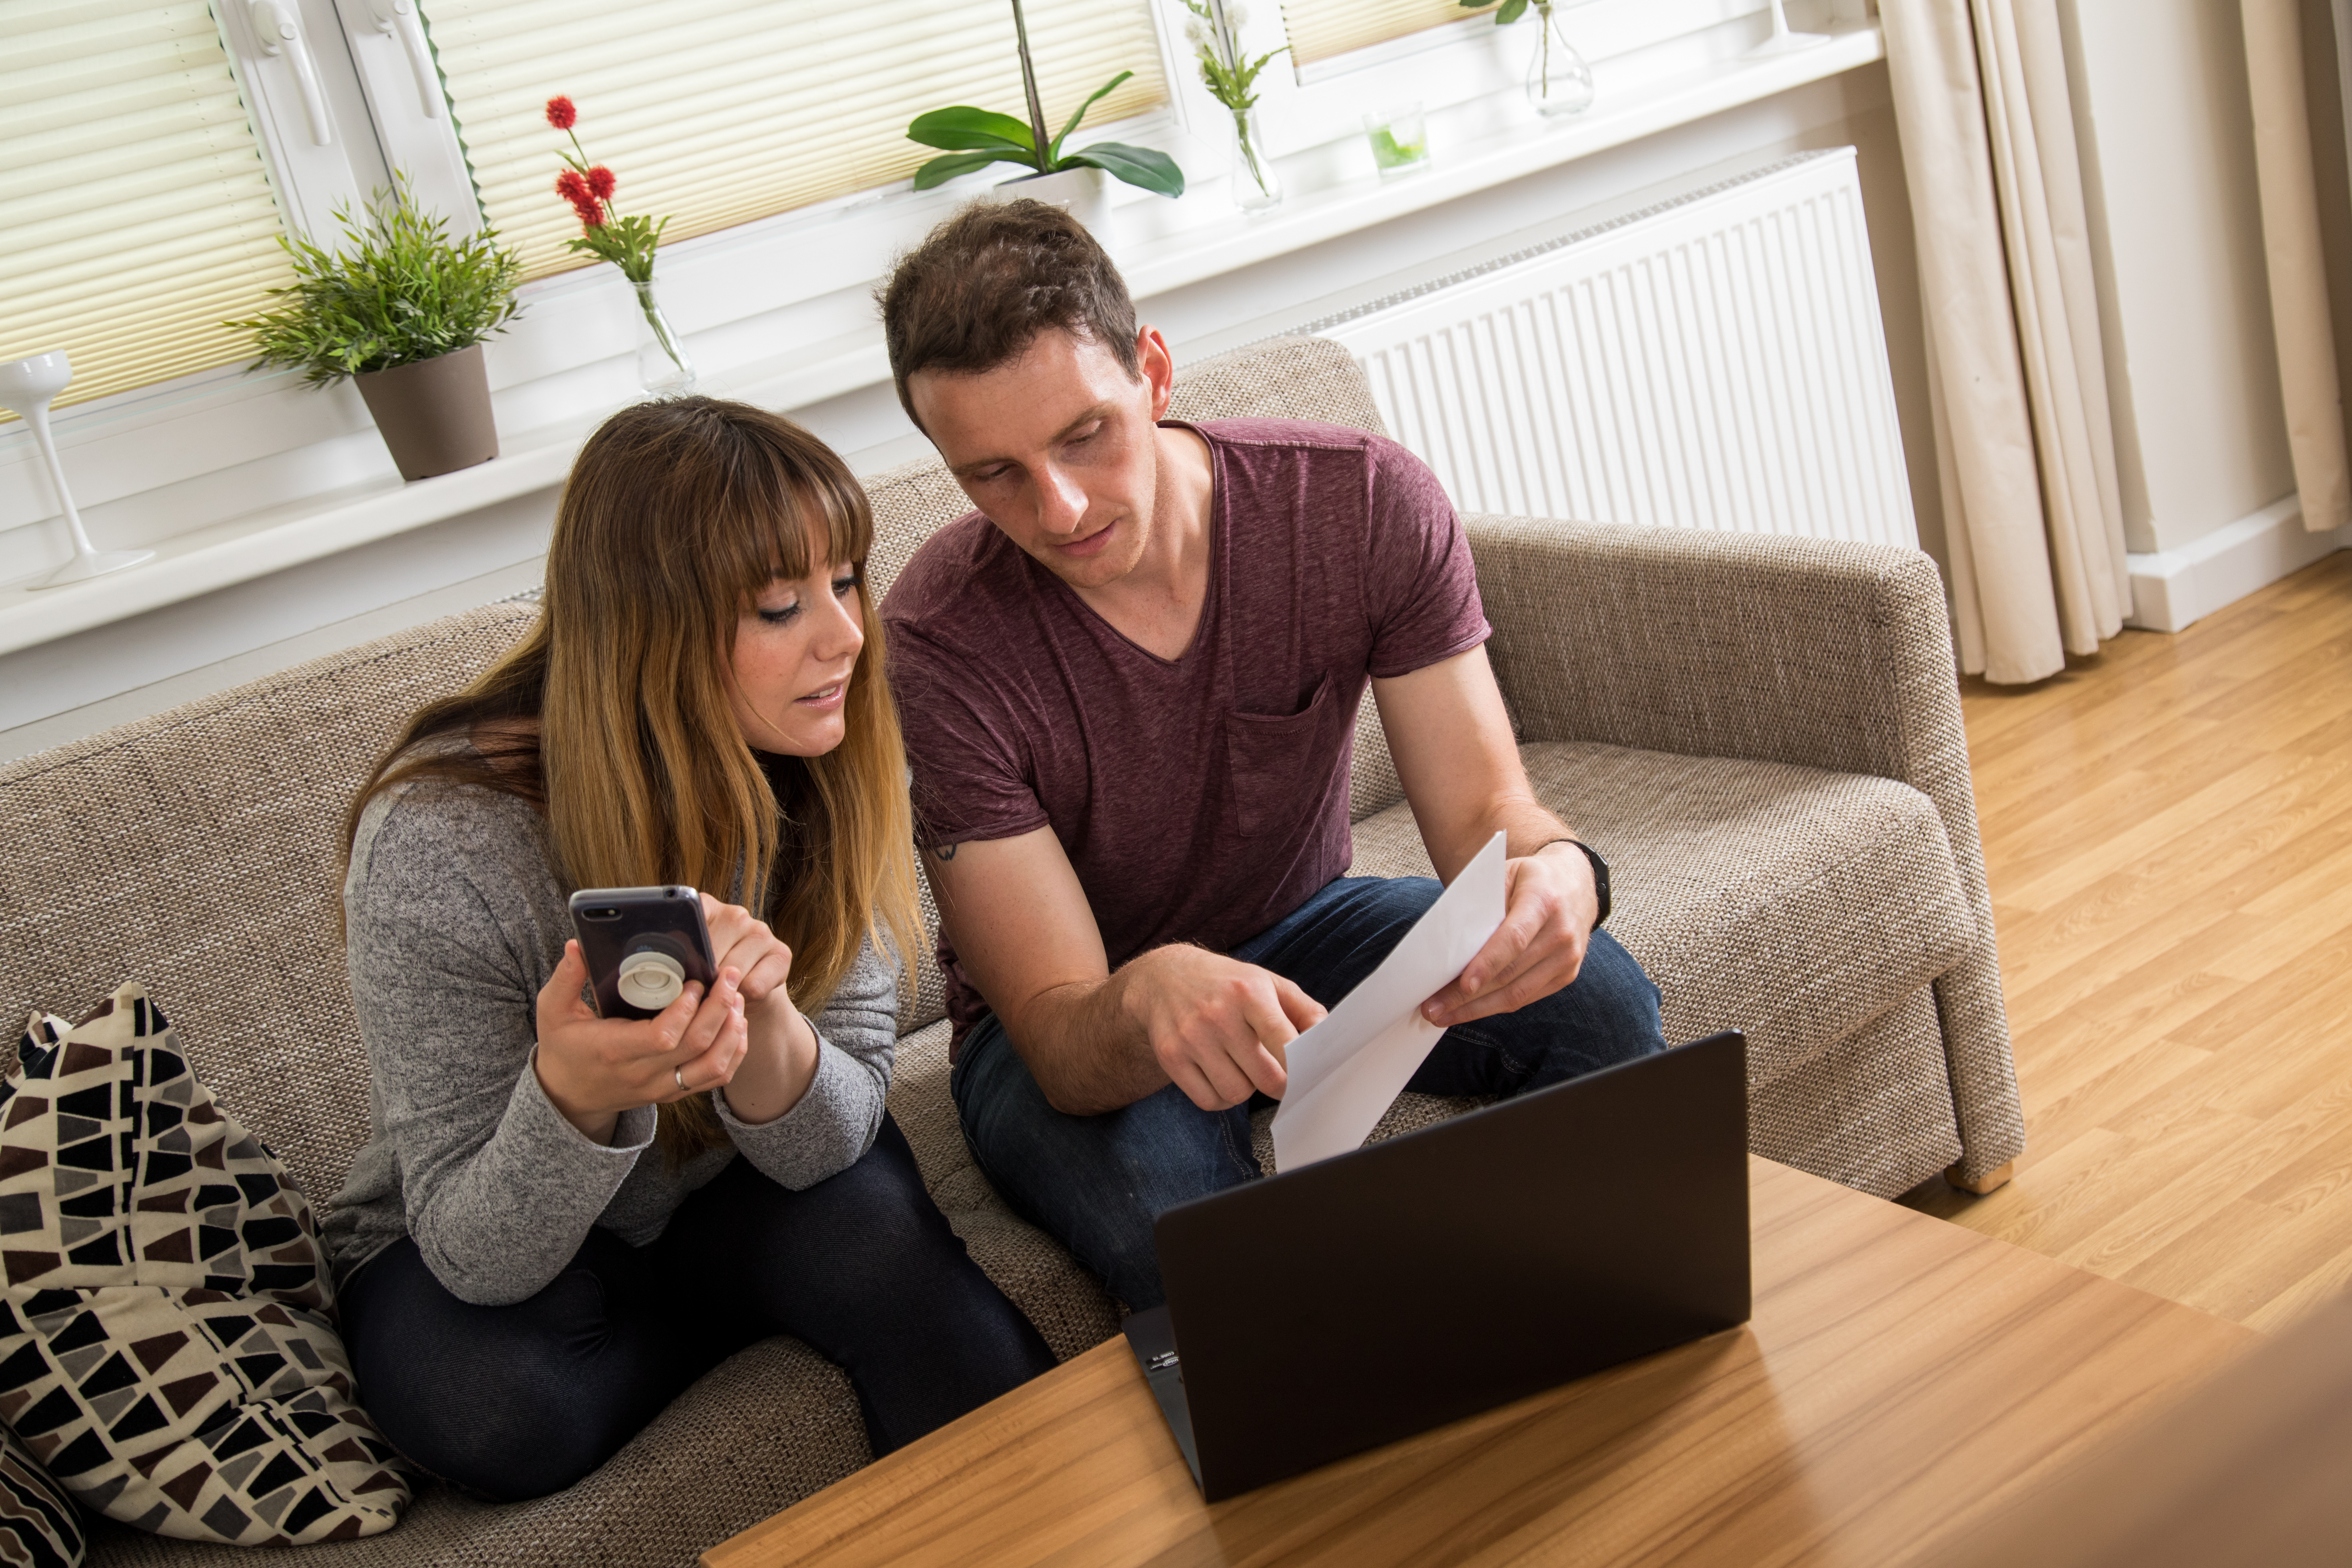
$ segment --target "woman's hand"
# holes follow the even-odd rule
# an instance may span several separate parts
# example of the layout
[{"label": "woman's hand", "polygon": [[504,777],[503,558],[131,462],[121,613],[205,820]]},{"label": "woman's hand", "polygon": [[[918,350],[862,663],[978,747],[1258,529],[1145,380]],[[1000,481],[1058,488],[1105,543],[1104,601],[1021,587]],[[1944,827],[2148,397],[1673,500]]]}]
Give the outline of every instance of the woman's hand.
[{"label": "woman's hand", "polygon": [[746,908],[721,902],[705,892],[703,909],[721,976],[737,975],[748,1026],[748,1047],[739,1067],[725,1082],[728,1107],[740,1121],[757,1124],[781,1116],[799,1101],[815,1074],[818,1052],[817,1034],[791,1002],[788,987],[793,955],[788,946]]},{"label": "woman's hand", "polygon": [[578,943],[568,940],[562,961],[537,997],[536,1073],[551,1103],[585,1136],[599,1143],[610,1142],[619,1112],[645,1105],[672,1102],[730,1083],[750,1053],[751,1026],[738,970],[723,967],[708,998],[699,984],[689,983],[678,998],[656,1016],[646,1019],[605,1019],[598,1016],[583,994],[591,978]]}]

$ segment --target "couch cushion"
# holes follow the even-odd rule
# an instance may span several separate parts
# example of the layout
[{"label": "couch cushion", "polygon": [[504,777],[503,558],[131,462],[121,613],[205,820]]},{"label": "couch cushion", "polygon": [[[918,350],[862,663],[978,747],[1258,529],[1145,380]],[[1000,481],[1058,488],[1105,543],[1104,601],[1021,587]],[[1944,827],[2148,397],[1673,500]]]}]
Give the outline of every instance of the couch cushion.
[{"label": "couch cushion", "polygon": [[[1974,932],[1941,819],[1926,795],[1895,781],[1771,763],[1681,756],[1581,742],[1546,742],[1522,748],[1535,792],[1611,862],[1614,908],[1609,927],[1663,989],[1665,1035],[1677,1043],[1731,1026],[1748,1033],[1751,1080],[1769,1084],[1857,1030],[1944,972],[1966,951]],[[1353,875],[1430,875],[1430,863],[1407,806],[1399,805],[1358,825]]]},{"label": "couch cushion", "polygon": [[0,1322],[0,1412],[47,1468],[90,1509],[164,1535],[280,1546],[376,1534],[395,1525],[411,1494],[391,1449],[355,1405],[349,1362],[331,1320],[332,1290],[310,1208],[283,1169],[188,1071],[164,1018],[128,984],[79,1026],[36,1016],[21,1043],[21,1067],[0,1089],[5,1110],[0,1197],[5,1225],[6,1303]]},{"label": "couch cushion", "polygon": [[368,1074],[345,980],[339,900],[340,823],[354,792],[395,730],[424,702],[461,687],[522,633],[537,610],[507,604],[449,617],[0,768],[0,1013],[15,1020],[52,1001],[105,995],[134,954],[151,994],[167,1012],[205,1023],[189,1047],[194,1068],[228,1106],[261,1132],[310,1194],[334,1194],[369,1133]]},{"label": "couch cushion", "polygon": [[1348,349],[1334,340],[1310,336],[1290,336],[1263,340],[1180,367],[1167,416],[1193,422],[1216,418],[1263,417],[1320,422],[1386,435],[1386,428],[1365,375]]},{"label": "couch cushion", "polygon": [[84,1526],[77,1506],[62,1488],[42,1469],[12,1432],[0,1426],[0,1563],[36,1568],[75,1568],[84,1561],[86,1544]]}]

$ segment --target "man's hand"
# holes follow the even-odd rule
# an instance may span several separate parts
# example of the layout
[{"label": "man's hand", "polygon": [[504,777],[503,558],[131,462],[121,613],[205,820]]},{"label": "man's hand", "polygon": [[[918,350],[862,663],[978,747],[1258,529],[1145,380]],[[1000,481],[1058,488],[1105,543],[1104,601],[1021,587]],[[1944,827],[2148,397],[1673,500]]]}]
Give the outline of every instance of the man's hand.
[{"label": "man's hand", "polygon": [[1514,845],[1541,845],[1534,854],[1505,861],[1507,911],[1502,924],[1455,980],[1423,1005],[1423,1017],[1442,1027],[1512,1011],[1568,986],[1579,974],[1600,908],[1591,863],[1572,842],[1548,843],[1572,831],[1539,802],[1531,789],[1484,647],[1477,647],[1403,676],[1373,680],[1374,695],[1401,781],[1438,876],[1450,883],[1500,829]]},{"label": "man's hand", "polygon": [[1286,1045],[1322,1018],[1327,1010],[1289,980],[1273,973],[1194,946],[1172,946],[1151,951],[1121,970],[1119,977],[1122,1011],[1148,1037],[1151,1053],[1167,1078],[1202,1109],[1216,1112],[1243,1103],[1257,1091],[1279,1099],[1286,1087]]},{"label": "man's hand", "polygon": [[1575,845],[1562,842],[1505,864],[1507,906],[1502,924],[1455,980],[1423,1005],[1423,1016],[1442,1028],[1516,1009],[1567,987],[1579,973],[1600,909],[1591,863]]},{"label": "man's hand", "polygon": [[1173,1083],[1203,1110],[1222,1110],[1245,1102],[1255,1091],[1279,1097],[1286,1087],[1286,1046],[1324,1016],[1325,1009],[1291,982],[1268,971],[1197,947],[1176,945],[1149,951],[1111,972],[1090,906],[1051,827],[1041,827],[1013,838],[961,843],[950,857],[929,851],[924,858],[947,936],[966,974],[988,999],[1049,1105],[1066,1115],[1096,1115],[1126,1108]]}]

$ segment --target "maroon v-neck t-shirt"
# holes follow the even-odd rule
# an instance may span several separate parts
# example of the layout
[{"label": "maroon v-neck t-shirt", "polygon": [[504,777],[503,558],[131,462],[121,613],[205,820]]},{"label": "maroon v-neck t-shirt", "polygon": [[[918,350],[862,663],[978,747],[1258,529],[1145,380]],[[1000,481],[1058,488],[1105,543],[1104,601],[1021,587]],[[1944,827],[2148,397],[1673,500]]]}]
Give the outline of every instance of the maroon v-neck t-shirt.
[{"label": "maroon v-neck t-shirt", "polygon": [[[890,680],[903,716],[919,833],[928,847],[1011,837],[1050,825],[1078,876],[1114,967],[1153,947],[1183,941],[1226,952],[1286,916],[1350,865],[1349,776],[1355,712],[1369,678],[1396,678],[1475,647],[1488,637],[1465,531],[1433,473],[1401,446],[1359,430],[1301,422],[1253,419],[1184,425],[1206,441],[1213,464],[1212,565],[1206,600],[1192,645],[1172,661],[1139,647],[977,511],[945,526],[917,552],[886,598]],[[957,1041],[987,1007],[942,936],[940,952]]]}]

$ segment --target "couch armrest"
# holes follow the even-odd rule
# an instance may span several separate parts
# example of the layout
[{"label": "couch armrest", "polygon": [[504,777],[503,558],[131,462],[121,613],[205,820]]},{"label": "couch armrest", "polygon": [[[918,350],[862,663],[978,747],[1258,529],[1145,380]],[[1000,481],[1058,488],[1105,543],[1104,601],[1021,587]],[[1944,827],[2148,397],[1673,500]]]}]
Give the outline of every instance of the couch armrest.
[{"label": "couch armrest", "polygon": [[1897,778],[1935,793],[1924,780],[1956,770],[1965,779],[1966,759],[1941,584],[1933,561],[1918,552],[1810,539],[1474,515],[1466,521],[1486,611],[1496,630],[1488,652],[1526,741],[1589,741],[1694,755],[1740,757]]},{"label": "couch armrest", "polygon": [[1527,741],[1587,741],[1692,755],[1750,758],[1895,779],[1928,795],[1943,818],[1979,933],[1975,948],[1936,985],[1965,1151],[1958,1175],[1979,1181],[2015,1158],[2023,1140],[1945,598],[1935,563],[1916,550],[1804,538],[1477,516],[1465,519],[1486,614],[1495,629],[1488,651],[1515,722]]}]

